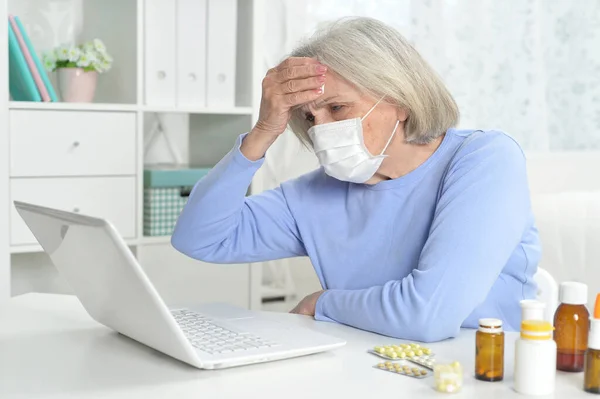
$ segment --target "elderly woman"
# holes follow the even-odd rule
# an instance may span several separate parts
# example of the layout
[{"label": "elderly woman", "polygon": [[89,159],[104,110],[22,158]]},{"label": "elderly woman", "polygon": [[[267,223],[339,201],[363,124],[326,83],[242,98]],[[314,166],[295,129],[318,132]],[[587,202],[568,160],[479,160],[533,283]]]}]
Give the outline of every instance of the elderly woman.
[{"label": "elderly woman", "polygon": [[[324,290],[305,297],[292,312],[314,316],[317,320],[332,321],[394,337],[430,342],[455,336],[461,327],[476,327],[480,318],[500,318],[508,330],[520,328],[519,300],[536,296],[533,278],[540,255],[540,246],[530,204],[524,154],[518,144],[502,131],[457,130],[458,106],[435,72],[397,31],[373,19],[357,18],[336,22],[293,52],[292,56],[268,72],[264,79],[259,119],[251,131],[239,137],[233,149],[195,187],[173,233],[172,246],[190,257],[216,263],[254,262],[309,255]],[[289,125],[298,138],[313,148],[322,167],[260,195],[244,196],[255,173],[262,165],[266,151]]]}]

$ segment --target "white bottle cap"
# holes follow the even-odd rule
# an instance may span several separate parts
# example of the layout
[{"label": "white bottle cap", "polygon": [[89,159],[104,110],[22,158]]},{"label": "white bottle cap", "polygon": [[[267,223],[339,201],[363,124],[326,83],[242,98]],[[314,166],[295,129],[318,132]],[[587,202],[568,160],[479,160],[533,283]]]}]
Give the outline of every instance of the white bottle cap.
[{"label": "white bottle cap", "polygon": [[587,304],[588,298],[588,288],[586,284],[577,282],[564,282],[560,284],[560,288],[559,299],[561,303],[575,305],[583,305]]},{"label": "white bottle cap", "polygon": [[521,320],[544,320],[544,312],[546,305],[545,303],[540,301],[531,299],[521,300],[520,303],[522,314]]},{"label": "white bottle cap", "polygon": [[588,342],[588,347],[596,350],[600,350],[600,319],[590,318],[590,328]]},{"label": "white bottle cap", "polygon": [[498,333],[503,331],[502,326],[503,325],[502,320],[493,318],[482,318],[484,319],[479,319],[479,331],[487,333]]}]

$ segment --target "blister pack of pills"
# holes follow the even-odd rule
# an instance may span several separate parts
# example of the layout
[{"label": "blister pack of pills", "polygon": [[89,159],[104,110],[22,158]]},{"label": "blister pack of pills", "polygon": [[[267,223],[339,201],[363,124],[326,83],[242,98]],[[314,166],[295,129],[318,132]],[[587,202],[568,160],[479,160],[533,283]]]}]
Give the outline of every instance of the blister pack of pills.
[{"label": "blister pack of pills", "polygon": [[393,363],[388,361],[384,363],[379,363],[373,367],[375,368],[393,373],[421,379],[432,375],[432,373],[425,369],[411,365],[406,361],[398,362]]},{"label": "blister pack of pills", "polygon": [[409,361],[432,370],[433,370],[436,363],[436,359],[434,357],[428,356],[416,356],[411,358],[407,358]]},{"label": "blister pack of pills", "polygon": [[416,358],[423,359],[428,359],[434,356],[430,348],[423,347],[419,344],[415,343],[409,343],[405,344],[381,346],[376,346],[368,352],[388,360],[396,360]]}]

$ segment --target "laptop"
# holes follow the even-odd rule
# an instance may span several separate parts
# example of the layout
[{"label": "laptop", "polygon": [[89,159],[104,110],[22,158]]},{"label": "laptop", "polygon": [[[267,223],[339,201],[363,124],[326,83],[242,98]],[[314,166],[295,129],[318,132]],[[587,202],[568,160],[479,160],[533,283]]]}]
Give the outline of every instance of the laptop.
[{"label": "laptop", "polygon": [[300,326],[273,321],[266,313],[252,311],[224,304],[216,304],[171,308],[166,306],[142,268],[112,224],[106,220],[15,201],[17,210],[62,276],[67,280],[89,315],[98,322],[121,334],[181,361],[202,369],[217,369],[283,359],[322,352],[343,346],[345,341]]}]

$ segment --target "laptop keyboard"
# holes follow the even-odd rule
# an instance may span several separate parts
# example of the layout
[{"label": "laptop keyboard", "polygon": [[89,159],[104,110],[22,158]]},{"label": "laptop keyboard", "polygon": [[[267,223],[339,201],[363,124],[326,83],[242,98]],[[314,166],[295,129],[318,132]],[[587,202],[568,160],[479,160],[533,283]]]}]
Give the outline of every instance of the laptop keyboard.
[{"label": "laptop keyboard", "polygon": [[234,331],[223,327],[216,324],[210,319],[201,314],[185,309],[171,311],[176,321],[183,331],[185,335],[194,347],[211,354],[225,354],[250,350],[277,347],[278,343],[263,339],[255,335],[239,331]]}]

